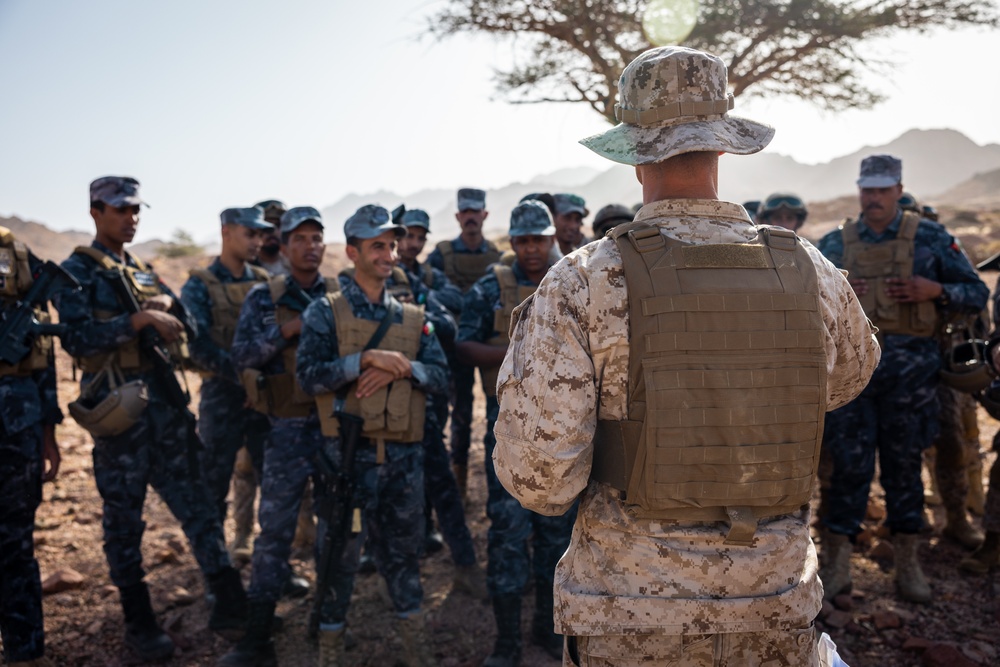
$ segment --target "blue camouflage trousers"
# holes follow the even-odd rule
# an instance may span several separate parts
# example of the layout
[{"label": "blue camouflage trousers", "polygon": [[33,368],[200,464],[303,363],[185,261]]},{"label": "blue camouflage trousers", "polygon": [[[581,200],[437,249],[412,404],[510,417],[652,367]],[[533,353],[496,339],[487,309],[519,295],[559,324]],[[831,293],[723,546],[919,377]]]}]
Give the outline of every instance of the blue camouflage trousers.
[{"label": "blue camouflage trousers", "polygon": [[96,437],[93,452],[95,482],[103,500],[104,549],[108,560],[111,581],[120,588],[138,584],[143,578],[141,543],[145,525],[142,515],[148,484],[152,486],[180,523],[202,572],[209,578],[231,564],[224,543],[222,528],[198,470],[196,451],[192,456],[187,425],[179,411],[161,401],[151,400],[141,419],[124,433],[113,437]]},{"label": "blue camouflage trousers", "polygon": [[42,657],[44,653],[44,640],[41,585],[38,565],[34,555],[33,531],[36,511],[41,499],[41,457],[42,427],[38,424],[9,435],[0,423],[0,634],[3,640],[5,660],[9,663],[27,661]]},{"label": "blue camouflage trousers", "polygon": [[922,451],[932,443],[938,433],[939,413],[936,390],[940,359],[934,339],[909,339],[907,345],[893,344],[893,340],[905,337],[886,336],[887,340],[880,363],[863,393],[852,402],[828,414],[825,422],[823,446],[827,449],[833,464],[824,523],[833,533],[856,535],[865,516],[877,453],[880,467],[880,481],[886,495],[887,525],[893,533],[918,533],[923,527]]},{"label": "blue camouflage trousers", "polygon": [[497,478],[492,457],[496,442],[494,430],[499,411],[497,397],[487,397],[487,411],[488,425],[485,443],[485,467],[488,487],[487,514],[489,519],[487,584],[490,595],[522,594],[528,582],[528,572],[532,573],[536,587],[552,590],[555,565],[568,547],[576,518],[578,502],[562,516],[545,516],[526,509],[504,488]]},{"label": "blue camouflage trousers", "polygon": [[444,398],[432,397],[428,403],[424,442],[424,466],[427,503],[436,512],[442,535],[449,548],[454,563],[459,566],[475,565],[476,557],[473,541],[465,519],[464,510],[455,478],[450,466],[448,452],[445,444],[441,425],[447,420],[448,406]]},{"label": "blue camouflage trousers", "polygon": [[224,523],[226,515],[226,500],[229,490],[237,453],[241,447],[246,446],[259,479],[262,473],[264,449],[270,427],[270,421],[267,416],[244,406],[245,392],[239,387],[221,386],[221,380],[208,380],[202,386],[199,410],[198,430],[205,447],[200,458],[206,484],[214,504],[218,511],[220,522]]},{"label": "blue camouflage trousers", "polygon": [[[335,565],[330,577],[330,591],[322,615],[322,622],[339,625],[345,621],[353,588],[362,546],[366,544],[371,549],[378,571],[385,579],[393,606],[398,616],[405,616],[420,610],[423,599],[423,590],[420,582],[419,559],[425,528],[424,505],[424,450],[419,443],[386,443],[384,463],[376,464],[376,448],[370,444],[359,447],[356,454],[354,482],[356,505],[362,508],[362,532],[349,538],[343,559]],[[325,521],[317,530],[317,544],[322,544],[327,525]],[[339,441],[328,440],[326,446],[339,450]],[[330,459],[339,463],[339,452],[334,452]]]},{"label": "blue camouflage trousers", "polygon": [[451,459],[454,465],[468,466],[469,451],[471,444],[471,426],[474,400],[473,389],[475,381],[475,367],[455,361],[450,363],[452,380],[450,437]]}]

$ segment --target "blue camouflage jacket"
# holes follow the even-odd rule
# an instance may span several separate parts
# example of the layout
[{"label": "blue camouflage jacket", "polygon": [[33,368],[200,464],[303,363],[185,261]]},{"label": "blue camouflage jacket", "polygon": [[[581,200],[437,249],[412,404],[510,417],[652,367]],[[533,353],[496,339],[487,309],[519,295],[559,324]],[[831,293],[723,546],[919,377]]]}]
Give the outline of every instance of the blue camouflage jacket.
[{"label": "blue camouflage jacket", "polygon": [[[427,299],[432,295],[440,304],[456,315],[461,311],[463,296],[461,290],[448,279],[444,271],[431,265],[428,261],[424,263],[416,262],[416,271],[412,271],[404,264],[400,263],[399,266],[404,270],[417,298],[417,303],[424,303],[420,299],[420,294],[427,294]],[[427,274],[430,274],[430,286],[425,282]]]}]

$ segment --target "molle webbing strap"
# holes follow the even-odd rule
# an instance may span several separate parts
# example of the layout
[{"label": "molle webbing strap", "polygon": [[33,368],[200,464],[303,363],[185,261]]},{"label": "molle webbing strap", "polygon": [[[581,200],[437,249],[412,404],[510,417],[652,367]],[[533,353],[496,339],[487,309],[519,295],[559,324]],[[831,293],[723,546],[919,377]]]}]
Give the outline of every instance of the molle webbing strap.
[{"label": "molle webbing strap", "polygon": [[666,238],[658,228],[642,222],[618,227],[612,233],[622,253],[630,311],[629,419],[619,422],[599,422],[595,439],[594,478],[624,491],[627,511],[636,516],[669,520],[726,521],[731,525],[727,544],[751,544],[757,519],[796,511],[809,500],[818,457],[825,408],[826,364],[815,267],[790,231],[761,227],[756,243],[693,245]]},{"label": "molle webbing strap", "polygon": [[487,250],[481,253],[456,253],[451,241],[446,240],[439,243],[437,247],[442,256],[445,273],[463,292],[467,292],[479,278],[483,276],[490,265],[500,260],[501,254],[494,243],[486,240]]},{"label": "molle webbing strap", "polygon": [[227,350],[231,347],[241,307],[249,291],[260,282],[268,280],[266,273],[262,274],[253,270],[254,279],[223,283],[210,269],[191,269],[190,275],[199,279],[204,283],[208,292],[211,308],[212,324],[208,333],[212,341],[221,348]]}]

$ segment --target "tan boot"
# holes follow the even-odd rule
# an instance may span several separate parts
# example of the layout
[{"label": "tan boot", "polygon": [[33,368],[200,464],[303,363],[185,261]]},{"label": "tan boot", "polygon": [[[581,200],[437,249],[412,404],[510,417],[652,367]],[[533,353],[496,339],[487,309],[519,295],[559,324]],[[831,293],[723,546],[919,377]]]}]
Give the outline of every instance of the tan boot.
[{"label": "tan boot", "polygon": [[933,598],[931,590],[919,564],[918,556],[919,536],[915,534],[900,534],[893,536],[893,543],[895,555],[895,581],[901,597],[908,601],[925,604],[931,602]]},{"label": "tan boot", "polygon": [[468,470],[467,465],[459,464],[453,464],[452,469],[463,505],[467,504],[468,496],[467,490],[468,474]]},{"label": "tan boot", "polygon": [[486,577],[481,567],[477,564],[462,566],[456,566],[453,581],[452,592],[464,593],[477,600],[486,601],[489,596],[486,581]]},{"label": "tan boot", "polygon": [[829,600],[842,593],[850,592],[852,585],[850,570],[850,559],[853,552],[853,545],[848,536],[825,530],[824,548],[826,565],[820,570],[820,576],[824,586],[824,599]]},{"label": "tan boot", "polygon": [[423,612],[417,612],[406,617],[397,619],[397,629],[403,644],[403,659],[409,667],[438,667],[439,664],[433,652],[426,627],[426,620]]},{"label": "tan boot", "polygon": [[987,531],[982,545],[972,554],[961,561],[958,567],[963,571],[974,574],[987,574],[991,568],[1000,565],[1000,532],[992,531]]},{"label": "tan boot", "polygon": [[964,508],[953,512],[952,508],[947,511],[947,522],[945,527],[942,532],[942,535],[956,542],[966,549],[971,551],[977,549],[983,542],[983,534],[974,527],[969,521]]},{"label": "tan boot", "polygon": [[319,644],[318,667],[339,667],[343,664],[344,642],[346,628],[342,627],[336,630],[320,630],[318,636]]},{"label": "tan boot", "polygon": [[985,510],[985,493],[983,483],[983,472],[982,459],[977,455],[967,469],[969,484],[969,489],[966,501],[967,508],[974,516],[983,517]]}]

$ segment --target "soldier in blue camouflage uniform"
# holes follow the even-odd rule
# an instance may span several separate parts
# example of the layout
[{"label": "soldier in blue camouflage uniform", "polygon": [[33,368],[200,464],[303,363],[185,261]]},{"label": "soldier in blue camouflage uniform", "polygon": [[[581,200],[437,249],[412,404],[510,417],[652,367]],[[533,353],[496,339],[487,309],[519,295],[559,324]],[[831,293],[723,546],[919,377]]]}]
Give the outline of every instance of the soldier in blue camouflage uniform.
[{"label": "soldier in blue camouflage uniform", "polygon": [[[918,534],[923,527],[922,452],[938,434],[937,389],[941,358],[934,332],[936,320],[946,314],[977,314],[985,305],[989,292],[953,238],[942,225],[900,210],[897,202],[902,193],[900,160],[890,155],[876,155],[863,159],[859,184],[862,213],[856,224],[849,221],[820,240],[819,249],[834,265],[849,270],[849,280],[870,319],[881,329],[882,358],[869,384],[857,399],[827,416],[823,443],[834,463],[823,524],[826,530],[826,564],[821,574],[827,599],[851,588],[849,561],[853,542],[864,518],[878,451],[882,485],[886,492],[887,524],[894,536],[896,583],[902,598],[927,604],[933,596],[917,560]],[[907,251],[912,259],[912,273],[906,266]],[[848,233],[859,240],[848,243]]]},{"label": "soldier in blue camouflage uniform", "polygon": [[[62,322],[69,327],[61,342],[84,371],[81,385],[97,405],[109,395],[109,381],[90,387],[100,375],[119,374],[125,383],[144,381],[148,392],[148,405],[127,429],[115,435],[94,435],[94,477],[103,501],[104,546],[112,582],[119,588],[126,624],[126,641],[144,660],[165,657],[173,652],[173,642],[159,627],[152,610],[142,564],[143,507],[148,484],[154,488],[181,524],[216,602],[208,625],[219,632],[239,629],[245,621],[245,597],[238,573],[232,568],[225,547],[221,525],[194,462],[197,446],[182,410],[169,402],[164,380],[159,377],[137,341],[140,331],[149,326],[168,344],[181,340],[186,328],[194,331],[195,323],[171,291],[142,262],[124,250],[124,244],[131,241],[138,225],[140,207],[139,182],[132,178],[113,176],[96,179],[90,186],[91,215],[97,230],[92,246],[79,248],[61,265],[81,283],[82,291],[59,291],[53,300]],[[114,272],[127,276],[130,291],[141,299],[142,311],[130,315],[113,289]]]},{"label": "soldier in blue camouflage uniform", "polygon": [[[349,542],[342,561],[335,565],[330,579],[332,598],[323,613],[320,638],[321,664],[337,664],[342,651],[344,628],[360,546],[369,531],[378,569],[385,578],[397,617],[397,626],[404,644],[403,660],[412,667],[427,667],[437,664],[430,647],[421,607],[423,594],[419,578],[419,552],[423,535],[424,475],[423,430],[415,427],[418,411],[427,403],[423,396],[447,394],[447,361],[423,309],[400,305],[386,287],[394,268],[396,242],[406,231],[390,221],[387,210],[370,204],[362,207],[345,223],[346,253],[354,265],[353,277],[341,276],[342,311],[329,298],[320,300],[304,313],[303,338],[297,357],[299,381],[308,394],[318,395],[336,393],[335,402],[346,401],[345,411],[352,412],[350,392],[360,400],[377,395],[384,387],[393,392],[397,383],[410,384],[423,394],[411,400],[404,431],[409,435],[387,436],[388,427],[364,427],[354,463],[355,494],[363,515],[363,532]],[[355,340],[345,339],[352,317],[359,321],[380,322],[391,313],[392,326],[378,345],[368,350],[371,334],[363,333]],[[410,316],[415,318],[412,354],[392,345],[405,334],[393,338],[393,330],[404,331]],[[339,441],[335,436],[327,443],[331,450],[339,451]],[[347,353],[344,348],[364,351]],[[350,309],[346,320],[340,319]]]},{"label": "soldier in blue camouflage uniform", "polygon": [[315,474],[314,460],[322,441],[319,422],[312,399],[301,391],[294,379],[294,360],[302,325],[301,314],[310,303],[335,288],[336,279],[324,279],[319,270],[325,250],[322,215],[313,207],[293,207],[281,219],[282,252],[290,264],[290,275],[273,277],[267,284],[258,285],[248,293],[241,310],[231,351],[232,360],[244,383],[252,406],[270,416],[271,430],[265,450],[258,519],[261,531],[254,545],[249,592],[248,628],[244,638],[217,664],[233,667],[277,664],[271,634],[275,606],[291,573],[288,561],[304,490],[309,478]]},{"label": "soldier in blue camouflage uniform", "polygon": [[[28,357],[13,365],[0,361],[0,625],[6,662],[13,667],[46,666],[50,664],[45,657],[42,599],[39,569],[34,554],[33,530],[35,513],[42,498],[42,482],[55,479],[61,459],[55,438],[55,425],[63,421],[56,394],[56,378],[50,338],[35,339]],[[0,313],[13,305],[26,292],[30,276],[41,262],[5,228],[0,227]]]},{"label": "soldier in blue camouflage uniform", "polygon": [[[484,600],[487,595],[484,576],[477,564],[473,541],[465,519],[460,493],[454,476],[449,466],[448,453],[444,442],[443,429],[448,417],[448,405],[446,397],[431,395],[428,399],[424,441],[425,459],[425,487],[427,499],[427,510],[425,514],[429,535],[425,542],[425,550],[431,551],[435,534],[430,532],[432,526],[431,507],[436,511],[443,536],[449,547],[456,569],[453,580],[453,589]],[[426,304],[427,317],[433,325],[438,339],[444,349],[453,349],[457,326],[451,314],[461,312],[462,292],[448,280],[443,271],[418,261],[429,232],[430,220],[426,212],[417,208],[404,211],[399,221],[406,231],[406,235],[400,238],[398,247],[399,265],[405,271],[417,304]]]},{"label": "soldier in blue camouflage uniform", "polygon": [[556,231],[555,237],[560,253],[564,256],[591,241],[582,233],[583,220],[589,213],[583,198],[577,195],[569,193],[558,193],[553,195],[555,211],[553,222]]},{"label": "soldier in blue camouflage uniform", "polygon": [[[230,348],[241,305],[246,293],[256,284],[268,280],[267,272],[250,264],[256,259],[265,233],[273,229],[257,208],[229,208],[221,212],[222,236],[221,254],[206,269],[194,270],[181,291],[181,300],[196,321],[198,333],[189,346],[192,360],[205,376],[201,386],[199,432],[205,446],[201,459],[205,481],[219,511],[220,522],[225,522],[226,502],[237,452],[246,446],[258,478],[262,472],[264,444],[270,425],[266,416],[247,407],[247,397],[231,357]],[[240,530],[237,526],[237,547],[241,539]]]},{"label": "soldier in blue camouflage uniform", "polygon": [[[487,582],[497,623],[498,635],[494,651],[483,667],[506,667],[518,664],[521,652],[520,621],[521,596],[528,583],[529,571],[533,574],[536,607],[532,627],[532,639],[554,657],[562,656],[562,638],[553,631],[553,577],[556,564],[568,546],[576,516],[576,504],[563,516],[544,516],[526,509],[500,484],[494,468],[493,453],[496,443],[494,430],[500,408],[496,395],[496,372],[507,350],[507,327],[497,315],[504,313],[508,326],[511,312],[522,296],[534,290],[549,268],[549,254],[554,242],[555,229],[548,208],[540,201],[530,200],[518,205],[512,212],[509,232],[516,259],[512,266],[495,265],[465,297],[457,342],[459,359],[480,367],[487,395],[487,432],[484,442],[488,494],[487,513],[489,518]],[[517,288],[511,291],[501,286],[500,275],[516,282]],[[533,554],[529,553],[529,537],[532,542]]]},{"label": "soldier in blue camouflage uniform", "polygon": [[[450,281],[464,293],[468,291],[476,281],[484,275],[488,265],[500,260],[501,253],[495,245],[482,236],[482,227],[487,216],[485,191],[472,188],[463,188],[458,191],[456,219],[462,230],[460,236],[450,241],[440,241],[428,257],[427,264],[444,272]],[[471,423],[473,411],[473,387],[475,380],[475,367],[461,363],[450,354],[449,361],[452,377],[450,443],[452,465],[455,477],[464,501],[467,496],[468,454],[471,442]]]}]

